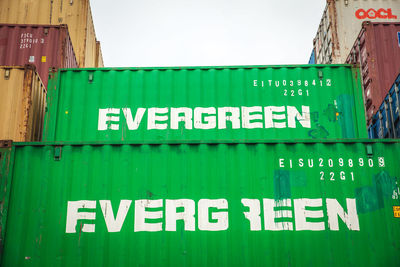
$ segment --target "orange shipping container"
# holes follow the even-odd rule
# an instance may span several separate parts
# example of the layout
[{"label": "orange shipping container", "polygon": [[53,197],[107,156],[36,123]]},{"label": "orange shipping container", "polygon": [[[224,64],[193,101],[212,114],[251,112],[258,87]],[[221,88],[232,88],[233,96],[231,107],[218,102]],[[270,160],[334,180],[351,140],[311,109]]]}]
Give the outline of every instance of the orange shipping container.
[{"label": "orange shipping container", "polygon": [[50,24],[52,25],[67,24],[70,34],[79,67],[96,67],[96,38],[89,0],[37,0],[33,1],[29,0],[0,0],[0,23],[31,24]]},{"label": "orange shipping container", "polygon": [[42,134],[44,114],[46,106],[46,90],[33,64],[24,66],[0,66],[0,93],[1,97],[0,106],[0,140],[10,140],[23,142],[28,141],[40,141]]}]

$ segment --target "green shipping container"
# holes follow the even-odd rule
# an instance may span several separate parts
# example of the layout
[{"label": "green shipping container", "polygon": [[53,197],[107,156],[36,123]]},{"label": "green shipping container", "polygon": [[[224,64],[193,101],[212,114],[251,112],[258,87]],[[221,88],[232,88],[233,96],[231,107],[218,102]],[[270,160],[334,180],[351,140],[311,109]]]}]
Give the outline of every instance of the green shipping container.
[{"label": "green shipping container", "polygon": [[400,181],[399,140],[377,142],[369,140],[350,140],[338,142],[310,142],[297,143],[273,142],[233,143],[133,144],[105,145],[82,143],[71,144],[51,143],[16,143],[11,147],[1,149],[1,228],[2,266],[234,266],[400,266]]},{"label": "green shipping container", "polygon": [[304,65],[302,66],[258,66],[214,67],[91,69],[62,69],[50,79],[48,91],[48,111],[46,115],[43,141],[150,141],[240,140],[313,139],[367,138],[366,125],[359,70],[349,65]]}]

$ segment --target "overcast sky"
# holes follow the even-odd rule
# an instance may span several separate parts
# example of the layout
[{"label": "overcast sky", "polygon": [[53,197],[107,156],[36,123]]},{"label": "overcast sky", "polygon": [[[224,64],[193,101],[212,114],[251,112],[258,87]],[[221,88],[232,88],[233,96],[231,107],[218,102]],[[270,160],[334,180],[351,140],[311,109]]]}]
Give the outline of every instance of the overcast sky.
[{"label": "overcast sky", "polygon": [[106,67],[162,66],[249,65],[303,64],[307,63],[312,50],[312,41],[315,35],[327,0],[195,0],[91,0],[92,11],[97,37],[101,42],[104,61]]}]

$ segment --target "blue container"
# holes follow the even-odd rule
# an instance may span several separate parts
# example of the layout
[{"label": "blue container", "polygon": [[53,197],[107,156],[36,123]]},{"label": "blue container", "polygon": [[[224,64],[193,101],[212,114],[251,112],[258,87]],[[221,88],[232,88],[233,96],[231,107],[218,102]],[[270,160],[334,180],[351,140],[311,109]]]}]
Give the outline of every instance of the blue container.
[{"label": "blue container", "polygon": [[316,64],[315,61],[315,50],[313,49],[310,57],[309,60],[308,64]]},{"label": "blue container", "polygon": [[369,138],[400,138],[400,95],[399,91],[400,81],[400,73],[397,77],[388,94],[385,98],[378,111],[374,116],[371,124],[368,128]]}]

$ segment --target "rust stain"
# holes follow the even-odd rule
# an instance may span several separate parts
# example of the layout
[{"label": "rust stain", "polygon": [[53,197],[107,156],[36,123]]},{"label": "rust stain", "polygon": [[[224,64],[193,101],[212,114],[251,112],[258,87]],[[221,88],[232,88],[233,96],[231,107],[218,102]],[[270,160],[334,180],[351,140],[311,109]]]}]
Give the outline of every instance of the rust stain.
[{"label": "rust stain", "polygon": [[23,124],[22,128],[22,132],[24,140],[29,141],[31,141],[31,133],[29,132],[30,128],[30,119],[33,119],[30,115],[30,111],[32,106],[32,98],[31,100],[32,92],[32,84],[34,68],[28,65],[25,67],[26,71],[24,72],[23,93],[22,104],[24,111],[23,119],[22,124]]},{"label": "rust stain", "polygon": [[329,0],[327,1],[328,5],[328,14],[331,24],[332,29],[331,30],[332,38],[332,62],[330,63],[337,63],[335,59],[340,57],[340,46],[338,38],[337,27],[338,29],[337,22],[337,13],[335,0]]}]

